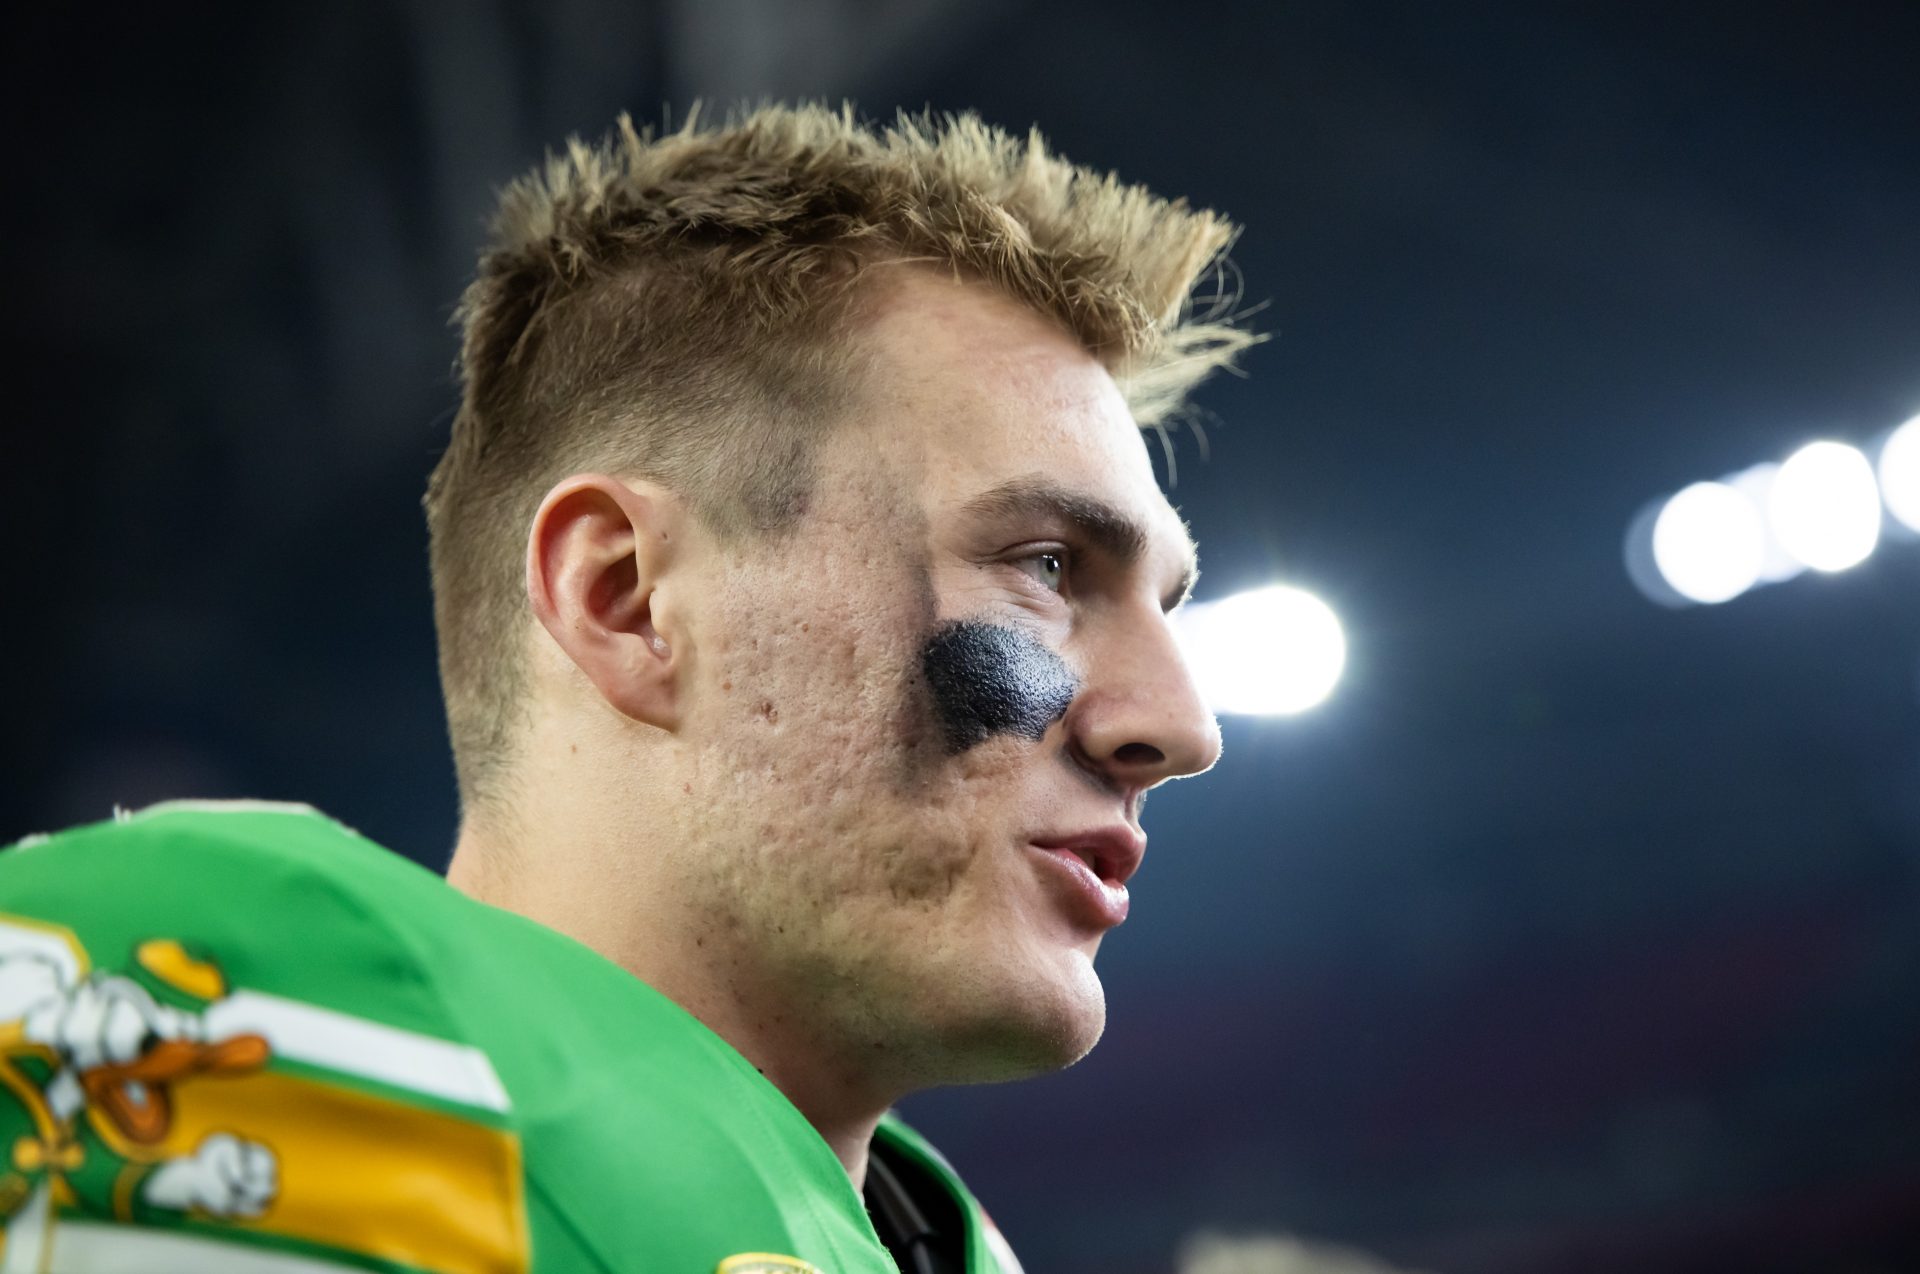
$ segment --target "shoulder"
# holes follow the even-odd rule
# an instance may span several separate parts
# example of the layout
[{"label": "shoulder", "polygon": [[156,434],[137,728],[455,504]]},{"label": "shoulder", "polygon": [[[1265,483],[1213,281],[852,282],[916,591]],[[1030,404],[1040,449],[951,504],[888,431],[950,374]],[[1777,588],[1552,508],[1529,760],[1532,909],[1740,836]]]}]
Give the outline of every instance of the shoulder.
[{"label": "shoulder", "polygon": [[71,873],[81,860],[98,867],[101,856],[112,856],[127,868],[161,867],[163,857],[188,866],[263,864],[274,861],[322,872],[346,872],[389,857],[407,863],[336,820],[303,803],[260,800],[172,800],[132,811],[116,809],[110,818],[57,831],[34,833],[0,849],[0,868],[13,880],[38,878],[42,874]]},{"label": "shoulder", "polygon": [[[463,896],[440,878],[303,805],[177,802],[27,841],[0,852],[0,1034],[32,1015],[80,1020],[67,1006],[117,997],[248,1063],[219,1074],[192,1070],[168,1086],[171,1124],[158,1151],[124,1143],[100,1171],[191,1155],[212,1135],[232,1135],[262,1164],[259,1230],[282,1224],[333,1251],[369,1254],[454,1247],[510,1270],[536,1252],[540,1269],[621,1268],[620,1253],[644,1252],[667,1267],[708,1269],[739,1251],[788,1252],[838,1271],[881,1270],[845,1173],[803,1119],[740,1055],[675,1003],[569,937]],[[82,1204],[115,1207],[112,1174]],[[178,1226],[179,1215],[135,1208],[130,1219]],[[461,1204],[444,1216],[422,1193]]]},{"label": "shoulder", "polygon": [[398,938],[401,931],[449,912],[460,900],[437,876],[304,805],[246,801],[171,802],[49,835],[31,836],[0,853],[0,913],[19,942],[19,929],[60,929],[91,963],[110,970],[151,957],[159,941],[193,949],[229,983],[318,1005],[398,1019],[393,1023],[431,1030],[446,1025],[422,985],[430,974]]},{"label": "shoulder", "polygon": [[240,1242],[264,1268],[297,1251],[316,1269],[412,1252],[434,1267],[526,1269],[529,1233],[512,1105],[493,1060],[462,1033],[416,936],[462,900],[434,876],[303,806],[176,803],[23,842],[0,853],[0,1112],[38,1146],[0,1186],[42,1244],[52,1222],[73,1269],[113,1264],[137,1249],[143,1267],[227,1269]]},{"label": "shoulder", "polygon": [[310,806],[298,803],[248,800],[183,800],[165,802],[134,811],[116,810],[111,818],[55,832],[31,834],[0,850],[0,878],[9,882],[9,895],[23,888],[77,899],[83,878],[93,886],[91,892],[124,891],[130,882],[166,893],[169,880],[189,880],[204,890],[248,889],[272,872],[334,877],[345,882],[364,872],[391,875],[395,867],[432,880],[433,874],[386,850]]}]

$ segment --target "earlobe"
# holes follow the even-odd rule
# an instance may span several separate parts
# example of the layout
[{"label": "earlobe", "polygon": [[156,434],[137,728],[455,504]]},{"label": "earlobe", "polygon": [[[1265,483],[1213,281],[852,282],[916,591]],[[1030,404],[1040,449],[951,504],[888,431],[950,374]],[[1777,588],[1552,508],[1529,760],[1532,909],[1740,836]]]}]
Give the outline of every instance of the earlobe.
[{"label": "earlobe", "polygon": [[551,640],[612,708],[635,721],[670,730],[677,727],[677,664],[673,657],[674,644],[661,633],[661,584],[669,569],[680,507],[673,494],[655,486],[596,474],[580,474],[565,479],[545,495],[530,527],[525,578],[530,605]]}]

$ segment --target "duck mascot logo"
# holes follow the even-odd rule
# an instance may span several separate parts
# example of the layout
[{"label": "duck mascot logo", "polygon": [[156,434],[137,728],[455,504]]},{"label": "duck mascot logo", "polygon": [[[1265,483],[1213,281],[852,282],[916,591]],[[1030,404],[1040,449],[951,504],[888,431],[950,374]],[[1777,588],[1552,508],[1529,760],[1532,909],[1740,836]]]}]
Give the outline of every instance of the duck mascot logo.
[{"label": "duck mascot logo", "polygon": [[187,1153],[165,1153],[177,1087],[255,1072],[270,1056],[266,1039],[251,1033],[210,1039],[205,1011],[228,995],[225,979],[214,962],[168,938],[138,943],[123,973],[95,970],[74,935],[59,926],[0,916],[0,1227],[0,1274],[36,1273],[46,1267],[57,1214],[72,1212],[108,1221],[155,1220],[165,1214],[227,1220],[257,1219],[273,1205],[279,1168],[273,1149],[230,1132],[209,1132]]}]

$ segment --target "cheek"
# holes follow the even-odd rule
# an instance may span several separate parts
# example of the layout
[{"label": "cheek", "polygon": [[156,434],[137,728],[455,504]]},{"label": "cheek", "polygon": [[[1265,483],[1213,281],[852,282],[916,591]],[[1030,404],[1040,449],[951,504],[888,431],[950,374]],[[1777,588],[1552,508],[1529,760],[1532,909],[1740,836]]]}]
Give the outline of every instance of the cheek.
[{"label": "cheek", "polygon": [[914,910],[941,902],[992,865],[977,862],[988,846],[998,846],[1034,740],[1063,715],[1078,686],[1054,652],[1014,629],[972,622],[934,625],[931,593],[910,577],[858,608],[858,623],[820,601],[850,595],[830,572],[805,591],[744,586],[728,598],[725,623],[705,651],[709,705],[691,814],[700,826],[688,843],[733,850],[714,854],[702,870],[727,875],[726,893],[792,909],[797,903],[829,927],[860,912],[873,924],[875,907]]},{"label": "cheek", "polygon": [[917,816],[947,802],[946,777],[926,760],[941,752],[913,669],[916,636],[926,626],[915,605],[899,601],[904,590],[894,589],[863,607],[826,607],[821,601],[847,596],[832,578],[818,578],[814,587],[779,591],[766,583],[729,597],[715,635],[702,644],[701,700],[691,732],[699,739],[690,813],[703,824],[702,844],[720,839],[769,874],[767,884],[847,876],[874,857],[873,844],[904,841]]}]

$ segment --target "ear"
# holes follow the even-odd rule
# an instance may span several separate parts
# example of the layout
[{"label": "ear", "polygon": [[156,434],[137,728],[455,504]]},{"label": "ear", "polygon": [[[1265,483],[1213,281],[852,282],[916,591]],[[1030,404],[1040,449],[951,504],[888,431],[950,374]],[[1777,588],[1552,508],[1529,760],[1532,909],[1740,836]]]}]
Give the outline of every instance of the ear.
[{"label": "ear", "polygon": [[548,634],[615,710],[634,720],[672,731],[678,726],[677,655],[672,624],[659,611],[659,582],[674,558],[685,522],[683,505],[671,492],[649,483],[631,483],[599,474],[576,474],[548,491],[533,519],[527,549],[526,582],[531,607]]}]

